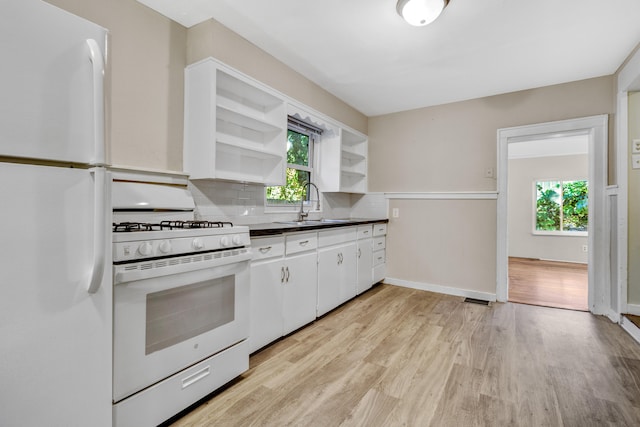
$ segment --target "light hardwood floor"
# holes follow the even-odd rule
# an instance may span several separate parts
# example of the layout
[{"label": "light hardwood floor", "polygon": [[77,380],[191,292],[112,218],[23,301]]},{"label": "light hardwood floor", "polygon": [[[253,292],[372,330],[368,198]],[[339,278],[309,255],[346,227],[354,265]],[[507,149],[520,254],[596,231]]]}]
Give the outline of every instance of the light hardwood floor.
[{"label": "light hardwood floor", "polygon": [[588,311],[588,270],[586,264],[571,263],[522,258],[509,257],[509,301],[514,302],[560,308]]},{"label": "light hardwood floor", "polygon": [[581,312],[510,303],[493,303],[489,306],[466,303],[461,298],[381,284],[306,327],[252,356],[250,370],[228,387],[175,422],[174,426],[475,426],[640,426],[640,346],[617,325],[604,318]]}]

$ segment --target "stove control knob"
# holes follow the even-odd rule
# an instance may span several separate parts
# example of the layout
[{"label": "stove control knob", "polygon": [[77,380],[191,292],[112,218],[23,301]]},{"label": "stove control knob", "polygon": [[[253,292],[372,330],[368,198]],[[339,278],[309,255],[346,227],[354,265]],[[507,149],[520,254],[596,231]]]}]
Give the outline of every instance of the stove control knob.
[{"label": "stove control knob", "polygon": [[165,254],[171,252],[172,248],[171,242],[166,240],[160,243],[159,248],[160,252],[165,253]]},{"label": "stove control knob", "polygon": [[192,241],[192,245],[193,249],[198,250],[200,250],[204,248],[204,243],[201,238],[196,238]]},{"label": "stove control knob", "polygon": [[226,247],[230,246],[231,243],[229,237],[227,236],[222,236],[220,240],[220,244],[222,247]]},{"label": "stove control knob", "polygon": [[140,244],[138,248],[138,252],[143,256],[147,256],[151,255],[153,251],[153,247],[151,243],[147,242],[143,242],[145,243]]},{"label": "stove control knob", "polygon": [[232,241],[234,246],[238,246],[242,245],[242,236],[240,235],[235,235],[232,237]]}]

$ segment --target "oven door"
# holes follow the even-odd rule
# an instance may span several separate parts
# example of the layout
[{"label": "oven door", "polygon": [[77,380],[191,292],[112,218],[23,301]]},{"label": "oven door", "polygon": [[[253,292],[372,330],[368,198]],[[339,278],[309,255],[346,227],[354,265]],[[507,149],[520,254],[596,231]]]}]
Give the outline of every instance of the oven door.
[{"label": "oven door", "polygon": [[247,338],[249,331],[249,261],[251,254],[249,249],[234,250],[114,266],[114,382],[113,386],[114,402],[119,401],[151,385]]}]

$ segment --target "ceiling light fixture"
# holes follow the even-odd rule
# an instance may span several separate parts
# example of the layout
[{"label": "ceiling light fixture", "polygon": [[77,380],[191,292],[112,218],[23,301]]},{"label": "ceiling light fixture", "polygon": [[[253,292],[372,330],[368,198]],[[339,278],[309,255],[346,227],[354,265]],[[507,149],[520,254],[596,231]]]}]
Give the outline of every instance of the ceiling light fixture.
[{"label": "ceiling light fixture", "polygon": [[399,15],[412,26],[424,26],[429,24],[435,20],[442,12],[449,2],[449,0],[399,0],[396,8]]}]

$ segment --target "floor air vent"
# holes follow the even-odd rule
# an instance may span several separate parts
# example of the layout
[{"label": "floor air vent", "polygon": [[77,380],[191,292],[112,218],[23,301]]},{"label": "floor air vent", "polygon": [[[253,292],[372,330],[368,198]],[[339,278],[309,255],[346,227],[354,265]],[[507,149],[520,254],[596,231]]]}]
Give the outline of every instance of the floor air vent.
[{"label": "floor air vent", "polygon": [[473,298],[466,297],[468,298],[465,298],[464,302],[488,306],[489,305],[489,301],[482,300]]}]

